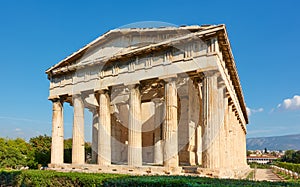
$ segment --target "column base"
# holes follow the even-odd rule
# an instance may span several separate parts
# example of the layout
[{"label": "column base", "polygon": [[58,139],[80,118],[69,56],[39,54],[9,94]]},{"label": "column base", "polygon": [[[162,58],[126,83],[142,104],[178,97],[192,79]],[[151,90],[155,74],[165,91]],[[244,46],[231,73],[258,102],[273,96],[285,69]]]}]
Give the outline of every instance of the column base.
[{"label": "column base", "polygon": [[244,168],[234,169],[226,169],[222,168],[218,169],[198,168],[197,171],[198,174],[214,178],[232,179],[242,179],[246,178],[248,174],[251,170],[250,167],[242,167]]},{"label": "column base", "polygon": [[117,165],[101,166],[94,164],[81,164],[83,165],[77,164],[51,164],[47,165],[49,166],[48,170],[51,170],[65,172],[73,172],[94,173],[106,173],[119,174],[140,175],[180,175],[182,171],[181,167],[168,168],[160,166],[150,166],[132,167],[125,165]]},{"label": "column base", "polygon": [[159,140],[159,141],[155,143],[154,150],[154,163],[157,165],[162,165],[163,163],[163,144],[162,140]]}]

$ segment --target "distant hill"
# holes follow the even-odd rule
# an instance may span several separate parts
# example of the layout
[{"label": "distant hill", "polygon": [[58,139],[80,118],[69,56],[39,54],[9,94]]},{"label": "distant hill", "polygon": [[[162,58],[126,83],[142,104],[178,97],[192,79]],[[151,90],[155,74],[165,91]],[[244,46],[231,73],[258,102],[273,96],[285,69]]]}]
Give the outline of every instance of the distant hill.
[{"label": "distant hill", "polygon": [[265,137],[251,138],[247,138],[247,149],[250,150],[262,150],[265,148],[267,148],[267,150],[290,150],[288,149],[300,150],[300,134],[297,134],[293,135],[278,136],[270,137]]}]

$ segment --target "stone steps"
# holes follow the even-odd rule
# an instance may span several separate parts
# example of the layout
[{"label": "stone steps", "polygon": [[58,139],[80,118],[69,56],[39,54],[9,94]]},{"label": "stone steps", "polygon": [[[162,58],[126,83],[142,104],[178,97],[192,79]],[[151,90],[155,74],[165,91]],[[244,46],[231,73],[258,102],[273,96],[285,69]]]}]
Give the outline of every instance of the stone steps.
[{"label": "stone steps", "polygon": [[198,166],[185,166],[183,167],[182,168],[182,173],[189,173],[196,174],[197,172]]}]

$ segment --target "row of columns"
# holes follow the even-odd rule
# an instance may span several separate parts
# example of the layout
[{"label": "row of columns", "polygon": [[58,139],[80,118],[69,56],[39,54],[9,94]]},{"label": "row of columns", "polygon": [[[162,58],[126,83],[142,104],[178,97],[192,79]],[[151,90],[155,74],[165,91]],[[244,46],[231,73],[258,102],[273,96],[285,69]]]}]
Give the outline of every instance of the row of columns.
[{"label": "row of columns", "polygon": [[[166,102],[165,106],[166,110],[166,117],[164,125],[163,139],[165,140],[163,152],[160,140],[158,144],[155,156],[160,161],[162,156],[164,161],[164,166],[178,166],[177,143],[177,90],[175,80],[171,80],[165,84],[165,98]],[[97,129],[99,133],[94,132],[93,136],[94,144],[97,143],[98,157],[95,159],[96,152],[92,153],[92,157],[97,161],[99,165],[111,165],[111,127],[110,104],[110,98],[107,90],[99,91],[99,105],[98,112],[93,112],[93,128]],[[128,86],[129,90],[129,113],[128,136],[128,166],[142,166],[142,137],[141,104],[141,97],[139,84]],[[84,139],[84,103],[80,95],[74,95],[73,99],[74,115],[73,121],[72,150],[72,164],[84,164],[85,160]],[[59,99],[55,99],[53,102],[52,139],[51,164],[63,164],[63,143],[64,139],[63,124],[63,101]],[[97,135],[98,139],[94,140]]]},{"label": "row of columns", "polygon": [[[202,165],[202,167],[215,169],[228,167],[233,168],[239,165],[246,165],[246,160],[245,133],[242,129],[232,104],[229,101],[224,84],[220,83],[219,74],[214,72],[205,74],[204,78],[197,86],[199,93],[199,103],[201,103],[199,114],[199,122],[195,129],[197,163]],[[165,117],[161,133],[159,127],[154,133],[154,163],[162,163],[166,167],[175,167],[179,165],[178,152],[178,118],[177,113],[178,107],[176,79],[169,79],[165,81]],[[93,160],[100,165],[111,165],[111,126],[110,103],[110,96],[108,90],[103,90],[99,92],[99,106],[93,113],[93,128],[99,130],[93,136],[94,145],[97,145],[98,154],[95,152],[92,153]],[[129,113],[128,136],[128,166],[142,166],[142,143],[141,96],[139,84],[128,86],[129,90]],[[73,131],[72,164],[84,164],[85,160],[84,141],[84,103],[80,95],[74,95],[73,100],[74,114]],[[51,163],[56,164],[63,164],[63,101],[60,99],[53,99],[53,115],[52,140]],[[155,124],[159,123],[161,111],[155,114]],[[156,107],[162,103],[155,102]],[[231,159],[233,155],[235,159]]]},{"label": "row of columns", "polygon": [[203,80],[203,85],[202,110],[203,108],[202,116],[203,120],[202,131],[202,167],[214,169],[223,168],[233,168],[244,167],[247,165],[246,160],[246,135],[236,114],[233,103],[229,102],[229,98],[227,95],[224,83],[218,79],[219,75],[213,72],[211,73],[207,73]]}]

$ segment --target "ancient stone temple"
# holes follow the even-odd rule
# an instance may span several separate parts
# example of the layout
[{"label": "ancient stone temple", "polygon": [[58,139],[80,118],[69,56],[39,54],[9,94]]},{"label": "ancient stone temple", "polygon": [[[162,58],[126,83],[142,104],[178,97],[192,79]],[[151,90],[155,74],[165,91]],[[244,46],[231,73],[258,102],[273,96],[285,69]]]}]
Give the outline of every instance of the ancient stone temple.
[{"label": "ancient stone temple", "polygon": [[[248,119],[242,91],[225,25],[206,25],[200,26],[115,29],[106,33],[52,67],[46,71],[50,84],[50,99],[53,105],[52,141],[50,168],[58,170],[88,170],[94,172],[148,174],[177,174],[187,172],[192,172],[204,175],[223,177],[238,177],[244,174],[248,169],[246,161],[246,126]],[[64,163],[64,114],[64,106],[68,103],[73,107],[72,164]],[[92,162],[87,164],[84,147],[85,137],[84,125],[90,125],[92,129]],[[85,108],[93,114],[92,124],[84,124]]]}]

